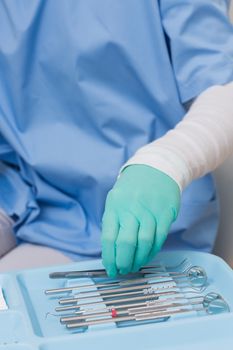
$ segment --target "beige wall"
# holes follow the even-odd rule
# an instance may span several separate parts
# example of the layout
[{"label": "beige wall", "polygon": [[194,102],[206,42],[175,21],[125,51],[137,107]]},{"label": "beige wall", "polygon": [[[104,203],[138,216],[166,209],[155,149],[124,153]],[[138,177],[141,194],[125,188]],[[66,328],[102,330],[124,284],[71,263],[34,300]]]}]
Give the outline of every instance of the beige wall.
[{"label": "beige wall", "polygon": [[[215,173],[216,182],[220,198],[221,218],[220,223],[219,232],[214,252],[222,257],[233,267],[233,156],[232,156],[220,167],[219,167]],[[233,21],[233,2],[232,0],[231,5],[230,16]]]}]

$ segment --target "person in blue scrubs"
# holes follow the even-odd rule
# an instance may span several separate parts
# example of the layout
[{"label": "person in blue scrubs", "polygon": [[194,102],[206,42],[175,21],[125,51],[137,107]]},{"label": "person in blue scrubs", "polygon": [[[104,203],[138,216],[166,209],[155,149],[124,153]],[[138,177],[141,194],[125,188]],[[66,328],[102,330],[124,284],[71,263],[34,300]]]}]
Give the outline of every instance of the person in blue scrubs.
[{"label": "person in blue scrubs", "polygon": [[[159,0],[128,0],[124,1],[94,0],[31,0],[7,1],[1,0],[0,5],[0,206],[14,221],[14,231],[19,244],[25,242],[47,246],[61,251],[75,260],[101,257],[101,223],[107,194],[115,183],[121,167],[141,147],[157,139],[176,126],[186,113],[185,103],[193,100],[211,85],[228,83],[233,80],[233,47],[232,28],[227,17],[228,0]],[[218,207],[212,175],[207,175],[191,183],[183,193],[179,214],[169,233],[163,249],[192,249],[209,252],[213,248],[218,222]]]}]

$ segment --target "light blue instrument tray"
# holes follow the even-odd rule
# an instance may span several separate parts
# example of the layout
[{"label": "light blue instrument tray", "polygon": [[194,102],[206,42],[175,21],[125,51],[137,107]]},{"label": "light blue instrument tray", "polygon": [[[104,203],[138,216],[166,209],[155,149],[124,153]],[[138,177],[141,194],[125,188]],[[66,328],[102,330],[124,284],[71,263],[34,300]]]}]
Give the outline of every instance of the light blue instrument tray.
[{"label": "light blue instrument tray", "polygon": [[0,275],[0,283],[9,309],[5,311],[0,311],[0,350],[94,350],[101,350],[105,349],[116,350],[122,349],[145,350],[159,349],[166,350],[170,349],[175,350],[214,349],[233,349],[233,270],[221,259],[213,255],[202,253],[186,251],[160,253],[155,260],[167,265],[177,265],[186,257],[192,265],[198,265],[204,268],[208,277],[208,285],[204,293],[213,292],[221,294],[229,306],[230,312],[225,314],[183,317],[165,322],[144,324],[133,327],[118,327],[114,324],[90,326],[86,332],[80,332],[68,330],[61,324],[54,310],[58,303],[57,296],[48,296],[43,293],[45,289],[65,287],[68,281],[64,279],[49,279],[49,273],[56,271],[95,269],[102,268],[101,261],[89,261],[74,263],[67,265],[13,272]]}]

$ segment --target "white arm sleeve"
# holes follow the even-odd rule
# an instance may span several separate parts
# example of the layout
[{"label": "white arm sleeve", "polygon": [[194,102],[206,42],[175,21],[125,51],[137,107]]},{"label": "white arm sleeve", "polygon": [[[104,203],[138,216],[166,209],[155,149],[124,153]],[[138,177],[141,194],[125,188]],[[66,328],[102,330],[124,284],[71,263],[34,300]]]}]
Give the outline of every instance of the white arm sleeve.
[{"label": "white arm sleeve", "polygon": [[149,144],[139,149],[136,153],[123,167],[121,171],[128,165],[137,164],[142,164],[151,166],[165,173],[175,180],[182,191],[192,180],[204,175],[213,170],[224,161],[233,150],[233,82],[223,86],[214,86],[209,88],[198,97],[192,105],[190,109],[181,122],[179,122],[175,128],[167,132],[164,136]]}]

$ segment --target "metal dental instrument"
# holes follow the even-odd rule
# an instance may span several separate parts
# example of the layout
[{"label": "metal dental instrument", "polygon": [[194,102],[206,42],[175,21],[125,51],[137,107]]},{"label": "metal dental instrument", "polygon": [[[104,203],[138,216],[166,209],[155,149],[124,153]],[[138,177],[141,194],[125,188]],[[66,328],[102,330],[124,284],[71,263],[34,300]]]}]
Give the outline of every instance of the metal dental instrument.
[{"label": "metal dental instrument", "polygon": [[150,292],[152,293],[140,296],[139,296],[127,298],[123,298],[103,301],[104,300],[98,301],[85,303],[73,305],[58,307],[55,308],[55,311],[59,312],[64,311],[77,310],[86,306],[88,307],[90,306],[94,306],[102,304],[109,305],[115,304],[119,304],[132,301],[133,302],[141,300],[154,300],[159,298],[159,297],[172,295],[179,294],[181,292],[173,290],[175,291],[166,291],[162,293],[154,292]]},{"label": "metal dental instrument", "polygon": [[[132,279],[125,281],[112,282],[104,283],[96,283],[93,285],[89,284],[83,285],[76,285],[71,287],[59,288],[55,289],[45,290],[45,295],[52,294],[58,294],[66,292],[71,292],[75,290],[91,289],[93,286],[99,290],[106,290],[104,289],[105,287],[107,291],[107,288],[111,287],[126,286],[140,284],[145,284],[145,282],[148,282],[155,279],[156,276],[148,278]],[[171,280],[171,276],[164,276],[168,281],[169,277]],[[156,283],[162,283],[162,281],[160,281]],[[83,292],[78,292],[80,293],[84,293],[85,291]],[[91,292],[87,290],[86,292]]]},{"label": "metal dental instrument", "polygon": [[[162,292],[159,290],[152,288],[154,287],[143,290],[139,296],[135,295],[129,298],[129,293],[124,293],[126,294],[119,296],[118,294],[118,299],[113,298],[109,300],[94,301],[92,297],[90,302],[78,304],[78,299],[75,305],[71,305],[59,307],[55,307],[55,311],[60,312],[69,311],[74,310],[77,314],[85,311],[86,310],[95,310],[92,308],[99,304],[103,304],[107,306],[115,308],[114,304],[119,304],[127,302],[131,304],[136,302],[136,301],[149,303],[158,302],[164,302],[164,299],[159,299],[167,296],[182,295],[193,294],[197,293],[193,291],[188,291],[182,292],[174,286],[169,290],[168,288],[166,291]],[[179,298],[184,299],[184,295],[183,297],[172,297],[176,299]],[[126,298],[122,298],[123,295]],[[86,308],[82,310],[82,307]],[[122,307],[126,305],[124,304]],[[165,299],[166,300],[169,298]],[[128,305],[130,304],[125,304]]]},{"label": "metal dental instrument", "polygon": [[[141,279],[130,280],[126,282],[115,284],[111,284],[110,287],[114,286],[118,287],[118,288],[99,289],[95,291],[82,291],[78,293],[78,295],[72,298],[68,298],[60,299],[59,304],[65,304],[76,303],[78,300],[88,298],[93,298],[101,296],[102,298],[106,298],[109,294],[109,297],[119,297],[118,293],[125,292],[129,292],[151,287],[156,288],[161,290],[165,289],[176,288],[183,288],[192,286],[195,287],[199,284],[199,287],[203,287],[206,283],[207,277],[203,269],[201,271],[199,267],[192,267],[188,273],[189,278],[190,276],[190,281],[185,281],[181,282],[174,279],[175,278],[170,276],[162,277],[166,280],[162,282],[161,280],[152,282],[156,278],[153,277]],[[94,286],[98,287],[98,283]],[[92,293],[96,293],[95,297]],[[146,282],[150,282],[152,283],[144,283]],[[138,284],[143,283],[145,284]],[[92,296],[89,295],[92,294]]]},{"label": "metal dental instrument", "polygon": [[[162,310],[167,309],[173,307],[181,307],[185,306],[190,305],[189,299],[190,300],[194,298],[192,298],[186,299],[185,303],[183,297],[181,302],[176,301],[168,301],[164,300],[164,301],[156,304],[156,303],[145,305],[140,305],[140,304],[136,307],[130,305],[130,308],[123,308],[119,307],[110,309],[100,310],[95,310],[95,312],[91,313],[86,313],[84,314],[71,316],[61,317],[60,322],[62,323],[66,323],[83,320],[92,319],[98,317],[110,317],[108,316],[115,317],[112,315],[122,315],[129,314],[127,315],[139,313],[143,311],[144,312],[149,311],[147,312]],[[200,304],[200,301],[194,301],[191,305]],[[199,299],[202,297],[198,297]],[[203,296],[202,299],[203,301]]]},{"label": "metal dental instrument", "polygon": [[[137,311],[136,309],[130,311],[134,314],[125,316],[118,316],[117,312],[112,313],[110,318],[103,318],[91,320],[76,322],[67,323],[66,326],[69,329],[91,326],[92,325],[104,324],[113,322],[134,321],[159,320],[169,319],[173,315],[194,312],[204,311],[209,315],[225,312],[229,312],[229,307],[225,300],[218,294],[214,293],[209,293],[203,298],[202,302],[193,302],[188,305],[189,307],[185,305],[179,307],[175,306],[172,306],[166,309],[152,310],[146,309]],[[198,307],[195,306],[202,304],[202,306]]]},{"label": "metal dental instrument", "polygon": [[[101,312],[112,311],[112,309],[122,309],[136,307],[144,306],[157,305],[164,305],[165,303],[178,302],[188,298],[184,297],[172,297],[164,299],[158,299],[143,301],[143,300],[136,303],[131,303],[133,302],[126,304],[125,302],[124,304],[115,306],[113,304],[107,307],[103,307],[102,309],[98,308],[98,309],[91,308],[87,308],[80,310],[73,311],[75,315],[85,315],[94,314],[98,312]],[[202,298],[202,295],[198,297]]]},{"label": "metal dental instrument", "polygon": [[[126,281],[126,284],[132,283],[136,283],[133,281],[141,282],[150,281],[156,278],[160,279],[164,278],[165,279],[171,278],[171,277],[175,280],[179,279],[180,278],[186,278],[190,281],[191,285],[193,285],[196,287],[203,287],[205,284],[207,280],[207,276],[203,268],[196,266],[194,266],[190,268],[185,272],[180,273],[176,272],[163,272],[153,273],[153,277],[147,277],[133,280],[133,279]],[[88,285],[82,285],[78,286],[78,285],[70,287],[51,289],[45,290],[45,294],[47,295],[52,294],[57,294],[71,292],[75,290],[86,289],[91,288],[90,284],[86,284]],[[106,283],[96,283],[95,286],[97,288],[102,288],[109,287],[110,285],[114,286],[118,286],[120,282],[110,282]],[[161,280],[160,283],[162,282]]]},{"label": "metal dental instrument", "polygon": [[[50,273],[49,276],[51,279],[70,278],[96,277],[106,276],[107,278],[106,270],[104,269],[98,269],[94,270],[74,271],[54,272]],[[146,266],[141,268],[138,272],[134,274],[147,273],[151,273],[147,270],[153,269],[166,268],[164,269],[174,270],[179,268],[187,262],[187,259],[184,259],[182,262],[176,265],[172,266],[153,265]]]},{"label": "metal dental instrument", "polygon": [[96,314],[110,312],[113,310],[130,309],[128,308],[139,307],[145,307],[151,305],[161,305],[161,306],[167,303],[178,302],[180,301],[178,300],[184,300],[184,297],[178,297],[176,298],[168,298],[165,300],[156,299],[151,301],[132,303],[119,305],[115,306],[113,305],[106,307],[100,308],[102,309],[84,308],[86,309],[76,311],[67,317],[83,316],[87,315],[87,316],[91,315],[95,316]]},{"label": "metal dental instrument", "polygon": [[[99,299],[100,297],[104,299],[109,298],[113,298],[118,297],[135,295],[142,294],[149,294],[153,291],[161,291],[165,289],[166,287],[166,290],[173,289],[178,289],[177,285],[162,286],[159,288],[154,287],[152,283],[150,287],[150,285],[146,284],[147,285],[141,285],[128,288],[122,288],[109,290],[105,290],[96,292],[95,291],[85,293],[88,294],[94,293],[97,295],[87,295],[89,296],[84,295],[80,295],[74,298],[68,299],[63,299],[59,300],[59,304],[62,305],[73,304],[78,302],[79,301],[88,299],[92,299],[92,300],[96,298]],[[114,291],[119,293],[113,293]]]}]

